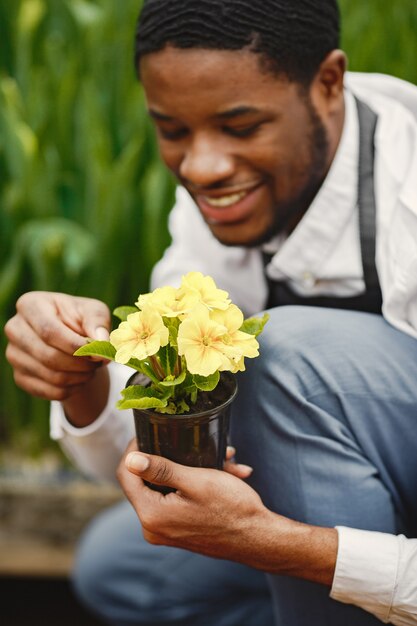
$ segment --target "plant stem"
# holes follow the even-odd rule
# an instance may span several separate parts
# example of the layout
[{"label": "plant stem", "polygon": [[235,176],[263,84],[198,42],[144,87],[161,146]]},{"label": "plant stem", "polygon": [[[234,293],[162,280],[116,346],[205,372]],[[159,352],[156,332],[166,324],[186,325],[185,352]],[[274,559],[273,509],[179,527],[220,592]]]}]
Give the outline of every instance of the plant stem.
[{"label": "plant stem", "polygon": [[174,369],[174,376],[177,378],[180,374],[182,370],[181,356],[180,358],[178,355],[177,360]]},{"label": "plant stem", "polygon": [[158,377],[160,380],[164,380],[166,376],[158,360],[155,356],[151,356],[149,359],[153,369],[155,373]]}]

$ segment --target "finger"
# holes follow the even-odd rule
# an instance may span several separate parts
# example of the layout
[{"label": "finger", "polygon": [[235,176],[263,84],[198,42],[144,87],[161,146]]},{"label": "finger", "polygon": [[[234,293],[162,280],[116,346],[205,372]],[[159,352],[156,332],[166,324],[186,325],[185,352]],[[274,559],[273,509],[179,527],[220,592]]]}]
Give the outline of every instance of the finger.
[{"label": "finger", "polygon": [[61,402],[65,400],[75,393],[76,393],[80,385],[76,385],[64,387],[56,387],[47,382],[31,376],[30,375],[26,375],[19,371],[14,372],[14,379],[16,384],[29,394],[49,401],[57,401]]},{"label": "finger", "polygon": [[230,474],[242,479],[248,478],[253,472],[253,468],[247,465],[243,464],[238,464],[227,460],[224,464],[224,470]]},{"label": "finger", "polygon": [[125,459],[125,465],[130,472],[154,484],[172,487],[184,493],[189,493],[193,491],[196,470],[198,473],[198,468],[186,467],[175,463],[162,457],[133,451],[128,453]]},{"label": "finger", "polygon": [[66,354],[71,355],[80,347],[86,344],[86,337],[75,331],[62,321],[58,314],[57,307],[55,302],[52,297],[47,297],[41,292],[34,292],[21,297],[17,303],[17,311],[44,344],[58,349]]},{"label": "finger", "polygon": [[[110,313],[108,307],[103,303],[95,299],[79,298],[72,298],[70,305],[63,308],[59,307],[59,312],[64,322],[70,327],[91,339],[102,341],[109,341],[110,336],[109,332],[110,326]],[[109,363],[109,360],[102,357],[95,356],[85,357],[92,362],[103,363]]]},{"label": "finger", "polygon": [[75,331],[94,340],[109,341],[109,331],[111,322],[109,309],[104,303],[96,299],[77,297],[72,297],[70,302],[66,302],[64,298],[57,301],[57,306],[60,317],[67,325]]},{"label": "finger", "polygon": [[[17,316],[6,325],[5,331],[10,343],[9,345],[18,349],[25,355],[29,355],[49,369],[64,371],[90,372],[96,366],[87,360],[71,356],[61,351],[46,344],[35,332],[32,327],[28,324],[24,318]],[[23,357],[23,366],[25,360]]]},{"label": "finger", "polygon": [[68,371],[62,370],[57,367],[51,368],[45,366],[42,362],[16,347],[10,344],[6,349],[6,357],[14,369],[24,375],[39,379],[58,387],[65,387],[84,384],[94,375],[98,365],[88,364],[88,368],[84,367],[83,371]]},{"label": "finger", "polygon": [[235,448],[231,446],[227,446],[226,453],[226,460],[229,461],[234,457],[236,453],[236,449]]},{"label": "finger", "polygon": [[243,464],[238,464],[233,460],[236,453],[236,449],[232,446],[228,446],[226,453],[226,460],[223,467],[225,471],[242,479],[249,477],[253,471],[253,467]]},{"label": "finger", "polygon": [[91,333],[88,335],[92,338],[98,341],[109,341],[110,335],[109,330],[103,326],[99,326],[99,327],[92,329]]}]

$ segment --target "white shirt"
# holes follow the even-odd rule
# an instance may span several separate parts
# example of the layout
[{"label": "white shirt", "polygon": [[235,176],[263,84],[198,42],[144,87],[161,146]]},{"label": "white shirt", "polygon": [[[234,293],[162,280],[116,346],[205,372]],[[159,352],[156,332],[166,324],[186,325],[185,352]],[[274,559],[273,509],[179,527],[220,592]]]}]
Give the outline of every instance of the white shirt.
[{"label": "white shirt", "polygon": [[389,534],[338,527],[339,544],[336,568],[331,594],[333,599],[350,604],[355,604],[373,614],[384,623],[390,623],[400,626],[411,626],[417,624],[417,539],[407,539],[403,536],[395,536]]},{"label": "white shirt", "polygon": [[[375,139],[375,189],[377,209],[376,263],[383,296],[383,315],[390,323],[413,337],[417,335],[417,88],[394,78],[380,75],[348,74],[346,78],[346,119],[339,147],[325,182],[304,217],[288,238],[278,237],[264,247],[275,254],[266,270],[271,278],[287,280],[294,291],[307,296],[318,295],[354,296],[365,291],[359,238],[357,201],[358,117],[352,91],[370,106],[379,116]],[[357,604],[383,621],[401,625],[417,624],[417,540],[338,527],[339,545],[337,564],[331,596],[339,601]],[[173,242],[153,271],[152,287],[178,284],[183,274],[191,270],[211,274],[220,287],[229,291],[233,300],[247,315],[257,313],[265,306],[267,291],[260,249],[226,248],[211,235],[192,199],[184,189],[178,188],[176,204],[170,216],[170,226]],[[113,408],[130,373],[129,369],[111,363],[111,385],[109,401],[102,415],[90,426],[79,430],[68,423],[58,403],[53,403],[51,413],[51,436],[59,441],[70,458],[88,475],[112,479],[119,459],[128,442],[134,435],[132,416],[129,411],[120,412]]]}]

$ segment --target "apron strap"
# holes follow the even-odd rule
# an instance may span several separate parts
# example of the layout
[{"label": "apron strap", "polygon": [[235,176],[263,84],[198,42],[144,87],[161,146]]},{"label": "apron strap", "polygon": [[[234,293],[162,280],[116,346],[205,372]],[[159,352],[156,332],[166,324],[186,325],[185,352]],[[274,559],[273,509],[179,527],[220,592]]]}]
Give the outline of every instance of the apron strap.
[{"label": "apron strap", "polygon": [[367,290],[380,285],[375,264],[376,248],[376,206],[374,188],[374,140],[377,122],[377,117],[376,113],[355,96],[358,112],[360,139],[359,162],[358,191],[359,218],[361,250],[364,279]]},{"label": "apron strap", "polygon": [[[274,281],[266,275],[269,291],[268,308],[283,305],[295,304],[341,308],[366,311],[381,314],[382,300],[382,295],[375,262],[376,244],[376,208],[374,188],[374,139],[378,119],[376,113],[364,103],[355,97],[358,112],[359,128],[358,190],[358,199],[360,242],[364,281],[366,289],[364,294],[350,297],[322,296],[303,297],[294,293],[285,281]],[[264,268],[271,261],[272,254],[263,253]]]}]

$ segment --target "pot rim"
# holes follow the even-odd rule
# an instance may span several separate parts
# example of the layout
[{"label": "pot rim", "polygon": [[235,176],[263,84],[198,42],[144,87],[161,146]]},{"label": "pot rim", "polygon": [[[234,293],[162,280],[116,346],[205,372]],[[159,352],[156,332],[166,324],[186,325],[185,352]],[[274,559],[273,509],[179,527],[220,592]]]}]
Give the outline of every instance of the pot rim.
[{"label": "pot rim", "polygon": [[[232,403],[236,396],[238,391],[238,384],[235,376],[230,372],[221,372],[220,374],[231,378],[234,383],[234,389],[230,397],[224,402],[216,406],[206,410],[195,413],[191,411],[189,413],[175,414],[160,413],[155,409],[137,409],[133,408],[132,411],[138,411],[150,414],[155,414],[159,417],[169,419],[175,419],[182,420],[192,418],[198,418],[211,415],[213,413],[226,408]],[[134,372],[129,378],[126,384],[126,387],[132,384],[131,380],[142,373],[138,372]]]}]

